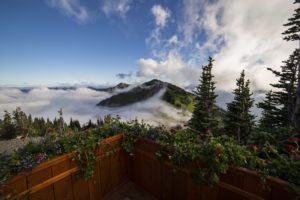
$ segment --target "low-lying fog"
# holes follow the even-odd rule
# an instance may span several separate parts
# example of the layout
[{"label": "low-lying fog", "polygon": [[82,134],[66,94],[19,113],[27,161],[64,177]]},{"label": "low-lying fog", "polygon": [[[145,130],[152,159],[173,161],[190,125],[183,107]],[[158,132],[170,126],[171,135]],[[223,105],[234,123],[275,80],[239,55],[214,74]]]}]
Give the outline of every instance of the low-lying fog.
[{"label": "low-lying fog", "polygon": [[[137,118],[151,124],[163,124],[169,126],[177,124],[181,124],[187,121],[191,117],[190,113],[177,109],[160,99],[164,92],[163,90],[148,100],[124,107],[117,108],[97,107],[96,104],[105,99],[123,90],[119,90],[114,93],[103,92],[94,90],[87,87],[79,87],[67,90],[59,89],[50,89],[46,87],[37,87],[25,92],[18,88],[0,88],[0,118],[2,118],[5,109],[10,112],[19,107],[28,114],[32,114],[33,117],[41,117],[53,119],[58,116],[58,110],[62,107],[64,119],[69,122],[70,118],[77,119],[82,123],[86,123],[90,118],[94,121],[99,117],[103,117],[108,114],[115,116],[118,115],[125,121]],[[224,92],[220,92],[216,103],[221,107],[225,109],[228,102],[232,100],[232,94]],[[262,95],[256,95],[256,100],[262,99]],[[259,115],[259,110],[255,109],[252,111],[257,115]]]},{"label": "low-lying fog", "polygon": [[[29,92],[23,92],[17,88],[0,88],[0,111],[1,119],[5,110],[10,112],[20,106],[27,114],[31,113],[33,117],[41,117],[53,119],[58,116],[58,110],[62,107],[64,119],[69,122],[70,118],[77,119],[82,123],[86,122],[91,118],[94,122],[97,118],[110,114],[114,116],[118,115],[125,121],[137,118],[151,124],[162,124],[171,126],[176,124],[185,122],[190,118],[191,114],[177,109],[161,100],[164,91],[161,91],[150,99],[129,106],[117,108],[97,107],[96,104],[105,99],[113,95],[112,93],[96,91],[85,87],[79,87],[72,90],[65,90],[61,89],[55,90],[44,87],[40,87],[27,91]],[[113,94],[123,91],[120,90]]]}]

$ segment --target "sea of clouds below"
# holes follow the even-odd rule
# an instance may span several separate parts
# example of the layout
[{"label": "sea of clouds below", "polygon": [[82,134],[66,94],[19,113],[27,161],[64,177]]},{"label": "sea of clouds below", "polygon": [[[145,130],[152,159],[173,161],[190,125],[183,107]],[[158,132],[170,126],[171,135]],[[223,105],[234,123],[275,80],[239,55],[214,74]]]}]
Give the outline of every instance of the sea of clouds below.
[{"label": "sea of clouds below", "polygon": [[47,87],[39,87],[31,89],[27,92],[23,92],[18,88],[0,88],[0,118],[2,118],[5,110],[11,112],[17,108],[15,107],[21,107],[24,112],[32,114],[33,117],[41,117],[53,119],[58,116],[58,110],[62,107],[64,119],[68,122],[70,118],[77,119],[83,124],[87,122],[90,118],[93,122],[98,118],[110,114],[113,116],[119,115],[124,121],[136,119],[143,120],[147,123],[154,124],[154,125],[161,124],[172,126],[178,123],[182,123],[186,121],[190,118],[190,114],[181,110],[179,110],[161,100],[164,91],[160,92],[148,100],[124,107],[115,108],[101,107],[95,105],[100,102],[100,101],[125,90],[117,90],[116,92],[112,93],[97,91],[84,87],[79,87],[73,90],[54,90]]},{"label": "sea of clouds below", "polygon": [[[86,123],[90,118],[93,122],[98,118],[110,114],[113,116],[119,115],[124,121],[135,119],[144,120],[144,122],[155,125],[159,124],[163,124],[167,126],[172,126],[178,124],[182,124],[187,121],[191,117],[190,113],[175,108],[169,104],[161,100],[161,98],[164,92],[163,90],[146,101],[136,103],[132,105],[123,107],[116,108],[100,107],[96,106],[100,101],[125,90],[118,90],[113,93],[103,92],[90,89],[82,86],[71,90],[61,90],[63,89],[54,90],[47,87],[37,87],[32,89],[27,92],[23,92],[18,88],[0,88],[0,118],[2,118],[5,109],[10,112],[19,107],[28,114],[30,113],[34,117],[41,117],[53,119],[58,116],[58,110],[62,107],[64,119],[68,122],[70,118],[77,119],[82,123],[80,124]],[[230,102],[233,98],[230,93],[223,92],[219,92],[219,96],[217,99],[217,103],[221,108],[226,108],[226,103]],[[257,109],[253,109],[253,113],[259,116],[261,112]],[[264,96],[258,94],[256,97],[256,101],[262,98]]]}]

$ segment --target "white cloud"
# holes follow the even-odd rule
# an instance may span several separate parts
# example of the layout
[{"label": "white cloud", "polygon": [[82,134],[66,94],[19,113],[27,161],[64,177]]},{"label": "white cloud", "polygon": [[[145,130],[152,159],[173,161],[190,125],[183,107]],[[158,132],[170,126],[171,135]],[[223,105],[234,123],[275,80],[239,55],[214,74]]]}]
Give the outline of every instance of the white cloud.
[{"label": "white cloud", "polygon": [[155,78],[161,78],[163,79],[184,87],[190,85],[190,80],[199,78],[200,69],[196,67],[192,61],[183,61],[179,53],[175,50],[169,51],[167,57],[158,61],[150,58],[146,59],[142,58],[138,60],[138,64],[139,68],[138,72],[138,76],[148,77]]},{"label": "white cloud", "polygon": [[69,17],[74,18],[76,22],[82,24],[86,22],[90,19],[90,15],[89,11],[85,7],[81,5],[79,0],[47,0],[47,3],[52,7],[54,7],[58,9],[65,15]]},{"label": "white cloud", "polygon": [[[168,8],[164,8],[160,5],[155,5],[151,7],[151,12],[154,17],[155,23],[155,27],[150,34],[151,35],[147,38],[146,39],[146,44],[152,48],[155,48],[161,45],[161,31],[164,29],[168,22],[171,16],[171,12]],[[154,51],[151,52],[156,56],[159,57],[160,52],[154,50]]]},{"label": "white cloud", "polygon": [[[161,100],[164,91],[163,90],[153,97],[145,101],[134,104],[124,107],[117,108],[99,107],[95,105],[102,100],[111,96],[112,94],[104,92],[100,92],[84,87],[79,87],[74,90],[52,90],[45,87],[38,87],[40,88],[35,88],[27,93],[22,92],[16,88],[0,88],[0,120],[4,114],[4,110],[11,112],[16,109],[17,106],[22,108],[27,114],[31,113],[33,117],[41,117],[53,119],[59,116],[57,112],[61,107],[63,110],[63,114],[65,121],[69,122],[70,118],[77,119],[82,123],[84,123],[91,119],[95,121],[97,117],[104,117],[104,115],[110,114],[114,116],[119,115],[124,120],[131,120],[137,118],[151,124],[158,124],[173,125],[187,121],[190,117],[189,113],[177,109],[165,102]],[[128,89],[115,91],[117,93],[126,91],[135,86],[128,87]]]},{"label": "white cloud", "polygon": [[171,44],[177,44],[178,43],[178,39],[177,35],[173,35],[170,39],[169,37],[168,43]]},{"label": "white cloud", "polygon": [[14,110],[17,106],[22,108],[26,113],[30,113],[34,116],[41,117],[48,117],[52,119],[57,116],[57,111],[61,108],[63,108],[64,115],[67,120],[71,118],[71,117],[79,119],[81,122],[85,122],[91,118],[95,118],[96,112],[95,106],[100,100],[104,98],[109,97],[109,94],[104,92],[99,92],[83,87],[78,88],[75,90],[51,90],[46,87],[38,87],[40,88],[35,88],[27,93],[22,93],[19,89],[3,88],[0,89],[1,93],[0,98],[0,115],[2,115],[3,111],[6,110],[10,111]]},{"label": "white cloud", "polygon": [[183,39],[186,44],[186,45],[190,44],[195,41],[194,40],[195,35],[201,30],[201,25],[200,21],[202,16],[202,12],[203,10],[207,5],[207,0],[183,0],[183,13],[182,19],[183,19],[178,26],[178,31],[183,35]]},{"label": "white cloud", "polygon": [[151,11],[155,18],[155,22],[157,27],[164,28],[167,23],[167,22],[171,15],[171,12],[166,8],[161,7],[163,6],[158,5],[154,5],[151,10]]},{"label": "white cloud", "polygon": [[[269,83],[277,81],[272,73],[266,70],[267,66],[278,70],[282,61],[288,58],[289,54],[297,47],[297,43],[283,41],[281,33],[286,29],[282,26],[292,14],[295,7],[291,2],[287,2],[283,0],[273,0],[272,3],[266,1],[254,0],[219,0],[215,1],[203,0],[183,0],[182,15],[177,22],[177,28],[172,37],[164,41],[162,32],[154,30],[146,41],[152,52],[152,57],[138,60],[138,74],[142,76],[156,76],[159,78],[167,77],[177,82],[181,79],[182,83],[187,81],[191,84],[198,83],[201,67],[201,63],[205,64],[207,59],[208,55],[212,55],[215,59],[213,72],[217,83],[217,88],[220,90],[232,91],[235,86],[235,80],[243,69],[245,69],[247,78],[251,80],[253,88],[258,90],[261,89],[265,90],[270,88]],[[156,25],[165,23],[156,21]],[[190,75],[176,75],[179,73]],[[179,71],[177,66],[181,66]],[[198,68],[194,67],[198,64]]]},{"label": "white cloud", "polygon": [[131,8],[132,0],[103,0],[102,4],[101,9],[104,13],[104,14],[108,16],[114,14],[121,16],[123,19],[125,18],[127,13]]},{"label": "white cloud", "polygon": [[283,25],[291,14],[293,9],[293,4],[280,0],[274,0],[272,3],[255,0],[242,1],[236,0],[231,1],[227,0],[220,0],[215,4],[207,5],[203,12],[202,18],[199,23],[207,36],[207,40],[199,49],[201,53],[209,49],[215,51],[215,67],[214,71],[217,81],[217,87],[227,90],[232,90],[235,85],[234,79],[238,76],[242,69],[245,69],[248,76],[253,82],[253,86],[257,89],[269,89],[268,83],[276,81],[275,77],[265,69],[268,67],[279,69],[281,61],[287,59],[289,55],[297,45],[296,43],[288,43],[282,40],[281,34],[284,30]]}]

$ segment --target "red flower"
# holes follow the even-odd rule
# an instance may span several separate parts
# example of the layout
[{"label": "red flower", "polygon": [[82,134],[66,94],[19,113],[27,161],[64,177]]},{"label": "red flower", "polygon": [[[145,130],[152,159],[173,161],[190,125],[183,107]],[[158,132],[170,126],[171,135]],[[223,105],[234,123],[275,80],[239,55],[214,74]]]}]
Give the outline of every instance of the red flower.
[{"label": "red flower", "polygon": [[100,159],[102,160],[104,157],[104,153],[102,149],[98,148],[97,147],[95,152],[96,154],[99,158]]},{"label": "red flower", "polygon": [[287,145],[285,145],[286,150],[289,152],[291,152],[295,150],[295,147],[293,145],[289,144]]},{"label": "red flower", "polygon": [[296,142],[300,142],[300,138],[294,137],[292,137],[288,139],[289,141]]},{"label": "red flower", "polygon": [[178,131],[174,128],[170,128],[170,132],[174,134],[175,133]]}]

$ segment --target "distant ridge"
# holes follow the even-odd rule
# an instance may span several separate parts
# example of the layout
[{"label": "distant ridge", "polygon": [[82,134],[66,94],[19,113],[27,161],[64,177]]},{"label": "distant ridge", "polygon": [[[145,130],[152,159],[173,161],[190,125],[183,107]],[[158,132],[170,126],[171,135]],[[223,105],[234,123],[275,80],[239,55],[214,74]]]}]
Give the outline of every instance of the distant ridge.
[{"label": "distant ridge", "polygon": [[91,86],[86,87],[92,90],[98,91],[107,92],[111,93],[118,89],[125,89],[129,87],[130,85],[126,83],[119,83],[119,84],[113,87],[103,88],[98,88]]},{"label": "distant ridge", "polygon": [[188,92],[181,88],[170,83],[161,81],[157,79],[152,80],[144,83],[125,92],[122,92],[111,97],[103,100],[97,104],[97,106],[118,107],[127,106],[139,102],[146,100],[157,94],[160,90],[165,89],[165,93],[163,95],[162,100],[169,103],[178,108],[181,108],[190,112],[192,112],[194,103],[194,96],[192,93]]}]

